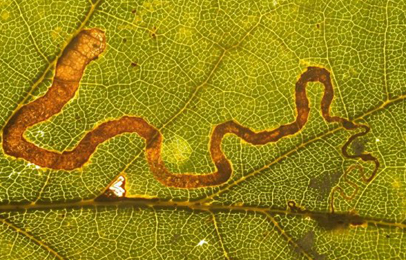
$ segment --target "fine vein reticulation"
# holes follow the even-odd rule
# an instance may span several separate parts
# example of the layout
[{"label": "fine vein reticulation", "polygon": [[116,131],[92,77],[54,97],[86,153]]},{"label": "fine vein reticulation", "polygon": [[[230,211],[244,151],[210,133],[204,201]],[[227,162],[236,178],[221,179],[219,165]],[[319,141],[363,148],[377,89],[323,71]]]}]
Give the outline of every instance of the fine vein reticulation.
[{"label": "fine vein reticulation", "polygon": [[37,165],[48,168],[70,170],[82,167],[89,159],[99,144],[115,136],[125,133],[136,133],[146,140],[146,157],[154,177],[164,185],[179,188],[195,188],[219,185],[228,181],[232,173],[232,166],[221,149],[222,138],[227,134],[234,134],[252,145],[263,145],[271,142],[275,142],[286,136],[292,135],[300,131],[307,122],[310,110],[309,103],[306,93],[307,82],[321,82],[324,86],[324,92],[321,103],[322,115],[327,122],[335,122],[340,124],[347,130],[363,129],[361,131],[351,136],[341,149],[344,157],[372,161],[375,165],[374,169],[367,181],[372,180],[376,174],[380,162],[373,156],[367,153],[356,155],[348,154],[347,149],[351,142],[358,137],[366,134],[371,130],[368,126],[355,123],[343,118],[330,115],[330,107],[333,99],[334,93],[329,71],[323,68],[315,67],[308,67],[306,71],[302,73],[295,86],[296,118],[294,122],[280,126],[274,130],[255,132],[234,121],[227,121],[216,126],[213,130],[210,141],[210,153],[217,170],[213,173],[203,174],[176,174],[169,172],[165,166],[161,156],[163,137],[160,132],[141,117],[127,116],[101,124],[89,132],[85,136],[73,150],[65,151],[61,153],[40,148],[24,138],[24,133],[26,129],[59,113],[68,101],[74,97],[87,64],[96,59],[104,50],[106,46],[105,32],[97,29],[88,29],[80,32],[65,49],[56,66],[56,70],[52,85],[45,95],[18,109],[5,126],[3,133],[3,146],[5,153],[18,158],[22,158]]}]

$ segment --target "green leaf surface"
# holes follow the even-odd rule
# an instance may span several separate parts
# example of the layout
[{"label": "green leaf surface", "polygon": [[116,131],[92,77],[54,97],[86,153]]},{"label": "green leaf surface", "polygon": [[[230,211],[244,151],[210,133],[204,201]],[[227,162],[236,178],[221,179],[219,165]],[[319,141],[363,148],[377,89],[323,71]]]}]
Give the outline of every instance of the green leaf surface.
[{"label": "green leaf surface", "polygon": [[[214,1],[204,0],[182,1],[124,1],[0,0],[0,121],[2,141],[0,156],[0,259],[315,259],[406,259],[406,3],[402,1],[338,1],[286,0]],[[59,113],[27,130],[23,136],[38,147],[59,152],[74,149],[87,133],[103,123],[126,116],[142,117],[163,135],[162,158],[169,171],[175,173],[207,174],[216,170],[209,147],[214,127],[231,119],[255,131],[269,130],[296,121],[295,84],[310,65],[325,68],[330,72],[334,90],[331,114],[371,128],[369,132],[351,141],[347,150],[350,155],[371,154],[379,161],[377,175],[366,183],[360,176],[363,170],[368,177],[375,170],[372,162],[344,156],[342,148],[359,130],[350,131],[341,124],[327,122],[320,111],[324,88],[319,82],[308,83],[307,92],[311,110],[306,125],[297,133],[263,145],[252,145],[233,135],[225,135],[221,147],[233,168],[232,177],[222,184],[193,189],[168,187],[155,178],[147,160],[145,140],[135,133],[121,134],[101,143],[84,166],[73,170],[58,170],[36,165],[29,161],[8,155],[4,149],[4,129],[12,116],[22,107],[44,95],[53,83],[58,58],[78,33],[87,28],[97,28],[105,32],[106,48],[99,58],[87,65],[76,94]],[[120,176],[125,179],[125,198],[106,197]]]}]

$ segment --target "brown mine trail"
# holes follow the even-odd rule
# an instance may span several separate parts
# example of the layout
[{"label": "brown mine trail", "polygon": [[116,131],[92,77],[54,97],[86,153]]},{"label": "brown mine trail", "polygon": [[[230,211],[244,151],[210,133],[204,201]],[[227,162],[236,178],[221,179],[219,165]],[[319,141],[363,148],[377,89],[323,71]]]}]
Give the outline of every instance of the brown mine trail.
[{"label": "brown mine trail", "polygon": [[295,134],[302,129],[308,119],[310,109],[306,91],[307,82],[321,82],[324,86],[324,93],[321,103],[322,115],[327,122],[335,122],[340,124],[349,131],[360,128],[364,130],[351,136],[341,149],[344,157],[369,161],[375,163],[375,168],[368,180],[372,180],[376,174],[380,162],[373,156],[367,153],[353,155],[347,154],[347,148],[353,140],[360,136],[367,134],[370,130],[368,126],[357,124],[343,118],[330,115],[330,106],[334,97],[334,93],[329,71],[323,68],[315,67],[309,67],[300,77],[295,86],[296,118],[294,122],[280,126],[274,130],[255,132],[234,121],[227,121],[214,127],[210,141],[210,155],[218,171],[206,174],[196,174],[190,173],[178,174],[170,173],[165,166],[161,156],[163,137],[160,132],[141,117],[125,116],[101,124],[86,134],[74,149],[62,153],[41,148],[26,140],[23,135],[27,128],[46,120],[61,111],[68,101],[74,97],[87,64],[96,59],[104,50],[106,46],[105,33],[97,29],[88,29],[80,32],[66,48],[57,63],[55,74],[52,85],[45,95],[19,108],[10,119],[3,130],[3,147],[6,154],[29,161],[39,166],[54,169],[72,170],[83,166],[89,159],[99,144],[115,136],[125,133],[136,133],[146,140],[146,157],[154,177],[164,185],[179,188],[195,188],[219,185],[227,182],[232,174],[232,166],[221,149],[222,138],[227,134],[234,134],[252,145],[262,145],[272,142],[276,142],[283,137]]}]

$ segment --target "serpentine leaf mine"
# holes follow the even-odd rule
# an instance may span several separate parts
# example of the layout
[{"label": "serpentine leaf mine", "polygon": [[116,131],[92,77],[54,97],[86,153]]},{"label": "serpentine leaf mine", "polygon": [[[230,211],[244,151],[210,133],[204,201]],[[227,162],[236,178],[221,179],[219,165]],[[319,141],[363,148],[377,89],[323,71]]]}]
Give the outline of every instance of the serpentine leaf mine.
[{"label": "serpentine leaf mine", "polygon": [[380,162],[372,155],[368,153],[359,153],[352,155],[347,152],[347,148],[355,139],[368,133],[370,129],[368,126],[355,123],[343,118],[330,115],[330,108],[334,95],[333,87],[329,71],[325,68],[309,67],[300,75],[295,87],[296,120],[288,124],[281,125],[275,129],[256,132],[234,121],[228,121],[215,126],[212,132],[210,142],[210,153],[217,170],[213,173],[203,174],[195,174],[191,173],[175,174],[168,171],[162,159],[162,147],[163,137],[159,130],[148,123],[146,119],[134,116],[125,116],[101,124],[89,132],[85,136],[73,150],[65,151],[61,153],[40,148],[24,138],[24,133],[26,129],[51,117],[60,112],[67,102],[73,98],[79,87],[80,81],[87,65],[93,60],[97,59],[106,48],[106,40],[104,32],[98,29],[87,29],[80,32],[66,48],[57,63],[55,74],[52,85],[45,95],[18,109],[7,123],[3,131],[3,147],[6,154],[23,159],[40,166],[55,169],[71,170],[82,167],[89,159],[99,144],[115,136],[125,133],[136,133],[145,140],[146,148],[146,157],[153,175],[158,181],[167,186],[179,188],[195,188],[220,185],[228,181],[232,174],[233,169],[231,163],[226,157],[221,149],[222,138],[228,134],[233,134],[253,145],[264,145],[271,142],[275,142],[284,137],[292,135],[300,131],[307,122],[310,110],[309,103],[306,92],[307,82],[321,82],[324,86],[324,92],[321,103],[321,111],[324,118],[327,122],[341,124],[345,129],[350,130],[362,129],[363,130],[351,136],[341,149],[344,157],[375,163],[375,167],[371,175],[365,181],[371,181],[376,174]]}]

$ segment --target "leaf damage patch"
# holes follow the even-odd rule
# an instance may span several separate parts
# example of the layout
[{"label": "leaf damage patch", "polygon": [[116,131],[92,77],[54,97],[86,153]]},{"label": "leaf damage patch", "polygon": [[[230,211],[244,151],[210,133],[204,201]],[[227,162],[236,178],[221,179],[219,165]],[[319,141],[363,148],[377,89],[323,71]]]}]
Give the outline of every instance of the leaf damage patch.
[{"label": "leaf damage patch", "polygon": [[375,164],[375,168],[367,181],[371,180],[375,177],[380,162],[371,154],[362,152],[351,155],[347,153],[348,146],[359,137],[366,134],[371,130],[368,126],[355,123],[347,119],[330,115],[330,107],[334,96],[334,92],[329,71],[324,68],[316,67],[309,67],[300,75],[295,87],[296,118],[293,122],[279,126],[275,129],[256,132],[234,121],[228,121],[215,126],[212,132],[210,142],[210,154],[217,170],[213,173],[203,174],[186,173],[176,174],[169,172],[162,159],[162,151],[163,137],[159,130],[140,117],[126,116],[103,123],[89,132],[85,136],[73,150],[65,151],[61,153],[41,148],[26,140],[23,135],[27,128],[46,120],[61,111],[68,101],[74,97],[85,69],[88,64],[99,57],[106,47],[106,40],[104,32],[98,29],[88,29],[80,32],[66,48],[57,63],[55,75],[52,85],[45,95],[18,109],[7,123],[3,131],[3,148],[5,153],[14,157],[24,159],[39,166],[54,169],[72,170],[83,166],[89,159],[99,144],[115,136],[125,133],[136,133],[146,141],[146,157],[154,177],[165,186],[180,188],[196,188],[219,185],[229,181],[233,171],[231,162],[225,156],[221,148],[222,139],[228,134],[233,134],[253,145],[264,145],[271,142],[275,142],[284,137],[296,134],[302,129],[307,122],[310,110],[309,103],[306,92],[307,82],[320,82],[324,87],[324,92],[321,103],[321,112],[326,122],[333,123],[338,123],[348,130],[363,130],[351,136],[342,148],[342,154],[347,158],[358,159]]},{"label": "leaf damage patch", "polygon": [[337,231],[346,229],[349,227],[355,227],[360,226],[364,227],[367,225],[367,221],[363,218],[353,212],[347,213],[333,213],[335,212],[323,213],[313,212],[306,209],[298,205],[293,201],[288,201],[288,206],[293,214],[301,215],[306,218],[314,219],[320,227],[327,231]]},{"label": "leaf damage patch", "polygon": [[[315,249],[316,236],[315,232],[310,230],[306,233],[305,233],[303,237],[302,237],[296,242],[301,249],[312,254],[314,256],[314,260],[326,260],[327,258],[327,256],[323,254],[319,254]],[[297,253],[301,255],[301,251],[297,249]]]}]

